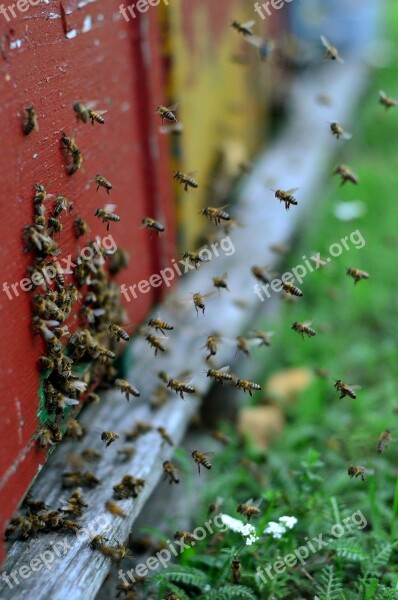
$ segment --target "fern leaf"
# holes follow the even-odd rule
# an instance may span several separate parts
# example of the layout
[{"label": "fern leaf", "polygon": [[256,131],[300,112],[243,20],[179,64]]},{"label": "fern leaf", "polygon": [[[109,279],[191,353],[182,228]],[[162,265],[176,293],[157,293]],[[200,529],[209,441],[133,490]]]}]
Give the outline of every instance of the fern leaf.
[{"label": "fern leaf", "polygon": [[155,576],[155,581],[161,582],[165,580],[168,582],[170,581],[177,584],[181,583],[187,586],[195,587],[201,589],[208,583],[208,578],[201,570],[193,567],[174,565],[166,570]]},{"label": "fern leaf", "polygon": [[343,592],[343,588],[342,583],[340,577],[336,574],[333,566],[326,566],[321,572],[319,576],[318,588],[321,600],[341,600]]}]

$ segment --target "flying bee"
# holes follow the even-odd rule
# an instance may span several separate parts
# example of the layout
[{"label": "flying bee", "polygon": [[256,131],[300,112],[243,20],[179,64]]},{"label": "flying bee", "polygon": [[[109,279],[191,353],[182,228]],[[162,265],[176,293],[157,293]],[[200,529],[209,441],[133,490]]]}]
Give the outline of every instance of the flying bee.
[{"label": "flying bee", "polygon": [[85,434],[85,430],[84,429],[78,421],[74,419],[68,419],[66,423],[66,435],[71,438],[77,440],[82,440]]},{"label": "flying bee", "polygon": [[135,397],[139,397],[140,396],[140,392],[133,386],[127,381],[119,378],[115,380],[114,384],[116,388],[118,388],[124,394],[128,402],[130,398],[130,395]]},{"label": "flying bee", "polygon": [[259,346],[269,346],[271,345],[270,338],[275,333],[273,332],[266,332],[259,330],[255,330],[253,333],[253,337],[254,339],[258,339],[260,341]]},{"label": "flying bee", "polygon": [[91,120],[93,127],[96,122],[104,125],[105,121],[101,115],[108,111],[98,111],[96,112],[89,106],[79,102],[75,102],[72,107],[76,114],[77,120],[81,120],[83,123],[87,123]]},{"label": "flying bee", "polygon": [[130,337],[120,326],[112,322],[109,322],[108,329],[112,336],[116,337],[116,338],[118,342],[122,339],[125,341],[129,341]]},{"label": "flying bee", "polygon": [[300,188],[292,188],[292,189],[285,191],[280,189],[276,190],[272,190],[275,194],[275,198],[279,199],[280,202],[284,202],[285,204],[285,210],[289,210],[290,206],[293,205],[298,205],[298,202],[293,194]]},{"label": "flying bee", "polygon": [[212,278],[214,287],[218,290],[219,294],[220,293],[220,289],[226,289],[228,292],[229,290],[226,280],[227,276],[227,273],[224,273],[223,276],[219,276],[215,277]]},{"label": "flying bee", "polygon": [[112,515],[117,516],[124,518],[128,517],[127,516],[127,515],[119,505],[115,502],[111,500],[109,500],[105,503],[105,507]]},{"label": "flying bee", "polygon": [[98,174],[95,177],[95,181],[97,185],[97,190],[95,191],[98,191],[100,187],[102,187],[106,190],[108,194],[113,187],[113,185],[104,177]]},{"label": "flying bee", "polygon": [[39,129],[36,111],[32,106],[28,106],[30,107],[25,108],[26,116],[23,123],[23,132],[25,136],[28,136],[33,130],[38,131]]},{"label": "flying bee", "polygon": [[259,50],[260,60],[265,61],[269,60],[276,47],[275,42],[271,40],[264,39],[258,36],[254,35],[250,37],[246,37],[246,41]]},{"label": "flying bee", "polygon": [[392,108],[390,107],[398,106],[398,100],[395,99],[387,96],[384,91],[379,91],[379,103],[384,106],[385,106],[386,109]]},{"label": "flying bee", "polygon": [[220,340],[218,335],[217,334],[213,334],[208,336],[205,345],[202,347],[206,347],[209,353],[206,357],[206,362],[212,356],[216,356],[218,348],[218,344]]},{"label": "flying bee", "polygon": [[86,222],[80,217],[76,217],[74,221],[74,231],[77,239],[83,236],[88,233],[88,226]]},{"label": "flying bee", "polygon": [[231,218],[229,214],[222,209],[228,205],[224,205],[226,206],[220,208],[210,207],[210,206],[203,209],[201,212],[203,215],[209,218],[209,220],[214,222],[216,226],[222,223],[220,221],[229,221]]},{"label": "flying bee", "polygon": [[340,57],[339,52],[336,47],[332,46],[329,42],[325,36],[321,35],[320,38],[323,45],[326,49],[326,54],[323,59],[324,61],[329,60],[336,61],[336,60],[341,63],[344,63],[343,59]]},{"label": "flying bee", "polygon": [[386,430],[382,432],[378,441],[377,448],[378,453],[383,453],[385,449],[386,449],[388,444],[391,440],[392,439],[391,432],[388,428]]},{"label": "flying bee", "polygon": [[178,182],[184,186],[184,190],[188,192],[188,187],[197,188],[198,188],[198,184],[197,181],[192,177],[194,176],[196,172],[184,173],[180,171],[175,171],[173,177],[173,179],[177,180]]},{"label": "flying bee", "polygon": [[127,432],[125,437],[126,441],[135,441],[139,436],[144,435],[149,432],[153,430],[153,426],[151,424],[144,421],[136,421],[134,426],[131,430]]},{"label": "flying bee", "polygon": [[156,112],[160,115],[162,123],[162,127],[164,127],[164,121],[165,119],[173,123],[177,123],[177,119],[175,115],[174,116],[174,112],[178,107],[178,103],[176,103],[169,107],[167,107],[160,105],[157,107]]},{"label": "flying bee", "polygon": [[149,344],[151,347],[155,348],[155,356],[157,355],[158,351],[162,352],[166,352],[166,347],[165,347],[157,336],[150,334],[148,334],[145,339]]},{"label": "flying bee", "polygon": [[196,392],[193,386],[187,384],[179,380],[170,378],[167,383],[167,388],[169,388],[173,390],[183,399],[184,399],[184,393],[190,394],[194,394]]},{"label": "flying bee", "polygon": [[369,279],[369,275],[367,272],[360,270],[356,268],[348,268],[346,272],[346,274],[354,279],[354,285],[356,285],[360,280],[365,279]]},{"label": "flying bee", "polygon": [[163,426],[158,426],[157,429],[158,432],[161,436],[164,441],[171,446],[173,446],[174,445],[173,441],[170,436],[166,430]]},{"label": "flying bee", "polygon": [[341,125],[336,122],[331,122],[330,124],[330,128],[333,135],[338,139],[342,138],[343,139],[348,140],[352,138],[352,134],[349,133],[345,131]]},{"label": "flying bee", "polygon": [[214,452],[201,452],[197,450],[194,450],[191,455],[198,467],[198,473],[200,476],[200,466],[202,466],[209,470],[210,470],[212,466],[208,458],[209,457],[214,455]]},{"label": "flying bee", "polygon": [[228,374],[229,366],[225,366],[219,369],[211,369],[207,370],[206,375],[206,376],[211,378],[222,385],[226,382],[232,381],[233,377],[229,372]]},{"label": "flying bee", "polygon": [[334,388],[341,394],[339,398],[340,399],[341,399],[347,396],[351,398],[351,399],[355,399],[356,397],[356,390],[361,389],[361,387],[357,385],[353,385],[344,383],[342,380],[335,380]]},{"label": "flying bee", "polygon": [[205,312],[205,303],[204,299],[212,295],[212,293],[210,293],[203,295],[199,292],[198,293],[194,293],[192,294],[194,306],[198,317],[199,311],[201,309],[203,316]]},{"label": "flying bee", "polygon": [[359,183],[359,179],[357,175],[351,171],[351,170],[348,166],[344,165],[338,165],[333,173],[333,175],[340,175],[342,182],[341,180],[341,185],[343,185],[347,182],[350,182],[356,185]]},{"label": "flying bee", "polygon": [[169,484],[176,483],[174,484],[179,484],[178,472],[177,468],[169,461],[167,461],[167,460],[163,462],[163,470],[165,474],[164,480],[165,479],[169,478]]},{"label": "flying bee", "polygon": [[199,268],[200,264],[205,262],[209,262],[209,259],[205,259],[200,256],[200,251],[198,252],[190,251],[186,251],[182,257],[184,259],[188,259],[191,264],[197,269]]},{"label": "flying bee", "polygon": [[185,531],[176,531],[174,538],[176,540],[182,540],[186,543],[190,545],[194,545],[197,541],[199,541],[197,537],[193,534],[189,532]]},{"label": "flying bee", "polygon": [[350,465],[347,471],[350,478],[351,478],[355,477],[356,479],[359,475],[361,477],[362,481],[365,481],[365,476],[367,472],[367,470],[365,467],[357,465]]},{"label": "flying bee", "polygon": [[237,584],[239,584],[241,580],[242,573],[241,572],[241,561],[236,557],[232,559],[231,567],[232,579],[232,583]]},{"label": "flying bee", "polygon": [[155,231],[158,236],[159,236],[159,234],[165,231],[165,226],[160,223],[149,217],[144,217],[142,220],[142,226],[150,230],[150,232]]},{"label": "flying bee", "polygon": [[233,28],[244,36],[252,36],[253,34],[252,28],[255,24],[255,23],[254,19],[244,23],[241,23],[235,20],[231,20],[231,27]]},{"label": "flying bee", "polygon": [[264,284],[268,284],[271,283],[272,279],[266,274],[267,271],[268,270],[255,265],[251,267],[251,272],[255,278],[259,281]]},{"label": "flying bee", "polygon": [[126,446],[117,450],[117,453],[123,463],[129,460],[134,456],[136,451],[133,447]]},{"label": "flying bee", "polygon": [[216,440],[224,445],[229,445],[231,442],[231,438],[229,437],[221,431],[219,430],[212,432],[212,437]]},{"label": "flying bee", "polygon": [[248,392],[251,397],[253,391],[258,391],[262,389],[260,385],[249,380],[241,379],[237,379],[235,382],[235,387],[238,387],[238,389],[243,389],[244,393]]},{"label": "flying bee", "polygon": [[159,318],[151,318],[148,323],[148,326],[153,328],[157,331],[161,331],[164,335],[166,331],[170,331],[174,329],[174,327],[170,324],[169,323],[164,321]]},{"label": "flying bee", "polygon": [[292,283],[286,282],[282,282],[282,289],[288,294],[299,297],[303,296],[303,294],[301,290],[296,286],[295,287]]},{"label": "flying bee", "polygon": [[248,340],[242,336],[238,336],[237,338],[236,336],[236,353],[241,352],[250,357],[250,350],[249,345],[250,345]]},{"label": "flying bee", "polygon": [[101,219],[103,223],[107,223],[107,231],[109,231],[110,226],[110,222],[120,222],[120,216],[114,213],[115,205],[109,204],[104,206],[106,207],[96,209],[94,215]]},{"label": "flying bee", "polygon": [[115,441],[120,437],[119,433],[111,431],[103,431],[101,434],[101,440],[104,441],[106,448],[108,447]]},{"label": "flying bee", "polygon": [[244,504],[239,504],[237,508],[237,512],[242,515],[246,516],[248,522],[249,522],[252,516],[257,516],[261,514],[260,510],[257,506],[246,503]]},{"label": "flying bee", "polygon": [[312,337],[316,335],[316,334],[315,330],[310,327],[311,323],[311,321],[300,322],[294,321],[291,328],[301,334],[301,335],[304,340],[304,335],[305,333],[308,337]]}]

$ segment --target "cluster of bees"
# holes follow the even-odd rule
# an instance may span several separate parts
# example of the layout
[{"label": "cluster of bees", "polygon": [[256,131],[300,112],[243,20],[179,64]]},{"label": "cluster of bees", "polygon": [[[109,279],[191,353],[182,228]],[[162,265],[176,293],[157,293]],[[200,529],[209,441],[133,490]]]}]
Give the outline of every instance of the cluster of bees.
[{"label": "cluster of bees", "polygon": [[[87,243],[92,251],[92,259],[79,255],[74,259],[75,267],[68,275],[72,275],[73,281],[66,282],[58,258],[61,250],[54,237],[64,229],[64,221],[74,210],[74,203],[62,194],[55,197],[48,193],[42,184],[36,183],[33,201],[34,222],[24,228],[23,237],[26,251],[32,254],[32,263],[28,270],[33,281],[39,281],[32,294],[33,328],[43,338],[46,353],[39,358],[39,369],[43,372],[44,415],[45,421],[37,435],[40,446],[45,449],[60,441],[64,434],[76,440],[83,439],[85,431],[70,414],[84,399],[88,402],[99,402],[99,397],[89,389],[100,381],[112,385],[125,395],[126,400],[140,396],[140,391],[129,382],[118,377],[113,365],[118,342],[129,341],[130,335],[120,326],[125,320],[118,289],[112,278],[128,265],[128,254],[120,249],[111,254],[92,240]],[[72,489],[71,494],[57,510],[50,509],[44,502],[27,497],[22,506],[23,513],[11,519],[6,532],[6,538],[27,540],[41,532],[58,531],[78,531],[82,528],[75,519],[81,517],[88,505],[81,488],[93,488],[101,482],[91,471],[82,469],[82,464],[100,459],[101,453],[88,447],[75,460],[75,468],[62,474],[62,487]],[[146,481],[127,474],[113,488],[114,498],[105,502],[106,509],[115,516],[126,518],[126,514],[116,501],[137,498]],[[196,389],[181,376],[174,377],[161,370],[158,375],[161,383],[153,390],[152,408],[159,408],[167,399],[169,389],[184,399],[184,394],[196,394]],[[234,375],[228,366],[218,368],[209,363],[205,375],[221,385],[231,384],[249,395],[261,390],[261,385]],[[173,325],[158,317],[149,319],[147,327],[140,330],[156,356],[168,350],[158,332],[164,335],[174,329]],[[258,50],[262,60],[268,59],[275,47],[274,42],[256,37],[252,29],[255,22],[241,23],[234,21],[230,25]],[[131,550],[121,543],[111,546],[103,535],[92,537],[89,546],[118,564],[122,559],[131,557]],[[73,176],[83,165],[83,155],[74,138],[63,133],[61,140],[68,175]],[[273,333],[257,330],[248,337],[239,336],[233,341],[237,351],[249,357],[251,345],[269,347]],[[105,125],[104,112],[76,101],[72,107],[78,122]],[[130,443],[149,431],[156,430],[167,445],[173,446],[173,442],[164,427],[138,422],[132,430],[126,433],[125,440]],[[237,225],[225,208],[207,206],[200,213],[217,227]],[[159,105],[156,110],[160,117],[162,130],[177,130],[176,104],[169,107]],[[219,343],[225,338],[214,331],[207,338],[203,347],[206,351],[205,362],[212,361],[217,355]],[[298,204],[296,196],[297,188],[272,190],[287,211]],[[95,209],[95,215],[110,229],[110,223],[120,222],[114,204]],[[26,136],[38,130],[38,118],[33,106],[28,106],[23,123],[23,131]],[[198,187],[194,172],[188,174],[178,170],[172,176],[187,192]],[[348,182],[357,185],[360,179],[348,166],[340,164],[333,173],[341,178],[341,186]],[[200,476],[201,468],[210,470],[212,466],[209,459],[213,453],[194,450],[191,455]],[[171,484],[180,484],[179,469],[168,459],[163,464],[164,478]],[[358,387],[338,379],[333,386],[341,397],[355,398]],[[294,321],[291,328],[304,338],[317,336],[309,321]],[[148,216],[140,222],[150,233],[158,236],[166,231],[164,225]],[[253,264],[251,271],[254,278],[264,284],[272,282],[272,274],[265,268]],[[325,60],[343,62],[337,49],[322,35],[321,41],[326,50]],[[66,321],[78,302],[81,327],[71,334]],[[238,505],[237,512],[249,519],[260,514],[258,506],[246,503]],[[197,314],[205,315],[205,299],[209,294],[192,293],[193,304]],[[74,229],[77,240],[88,234],[88,226],[80,216],[74,216]],[[329,129],[336,139],[350,140],[351,136],[338,122],[332,122]],[[241,562],[235,556],[230,564],[233,584],[241,582]],[[102,430],[100,437],[106,448],[120,439],[120,433]],[[199,252],[188,251],[183,255],[197,270],[205,261]],[[113,187],[112,183],[98,173],[94,179],[98,193],[101,187],[109,195]],[[228,291],[227,273],[213,278],[213,285],[217,292]],[[304,293],[292,283],[283,282],[282,286],[286,296],[300,298]],[[132,590],[134,584],[118,584],[118,594],[132,599],[137,597]],[[351,267],[346,272],[356,283],[370,276],[364,271]],[[380,91],[379,102],[387,109],[398,105],[398,101]],[[379,453],[383,452],[391,438],[390,430],[381,433],[377,448]],[[351,464],[347,475],[365,479],[366,468]],[[134,447],[125,446],[118,450],[119,457],[127,462],[134,454]],[[191,544],[197,540],[191,532],[177,531],[175,537]],[[229,441],[220,431],[213,436],[223,444]],[[54,275],[51,282],[43,275],[50,266]],[[169,591],[167,600],[178,600],[177,594]]]}]

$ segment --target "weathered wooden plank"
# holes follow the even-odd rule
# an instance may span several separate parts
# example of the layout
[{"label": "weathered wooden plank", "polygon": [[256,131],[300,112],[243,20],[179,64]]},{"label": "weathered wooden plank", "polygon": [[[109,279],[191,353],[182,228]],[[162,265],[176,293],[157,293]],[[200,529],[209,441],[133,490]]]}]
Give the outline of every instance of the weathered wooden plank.
[{"label": "weathered wooden plank", "polygon": [[[128,378],[141,390],[141,398],[127,404],[118,393],[105,394],[101,405],[89,407],[81,417],[90,428],[84,442],[78,446],[79,450],[87,446],[100,448],[99,432],[104,428],[122,432],[130,428],[136,419],[153,420],[155,424],[162,424],[179,443],[197,403],[188,396],[185,401],[175,397],[153,414],[148,407],[149,394],[154,385],[154,373],[162,368],[175,377],[181,369],[192,369],[194,385],[203,395],[209,387],[209,379],[205,377],[202,346],[207,334],[214,329],[226,330],[231,337],[242,331],[253,314],[259,307],[264,310],[253,290],[254,281],[249,269],[253,262],[272,265],[273,257],[268,245],[286,242],[297,221],[309,207],[327,162],[336,147],[328,129],[328,121],[337,120],[347,123],[364,79],[364,69],[358,64],[347,64],[343,69],[327,70],[334,65],[328,65],[315,77],[303,78],[295,83],[293,91],[292,116],[287,130],[270,150],[261,157],[253,174],[242,188],[241,200],[236,217],[245,224],[245,229],[235,229],[232,234],[234,253],[229,257],[222,254],[188,277],[180,279],[172,298],[161,308],[161,316],[177,326],[169,338],[170,354],[154,359],[152,352],[143,339],[135,339],[128,351],[131,367]],[[123,501],[123,507],[130,515],[124,520],[113,519],[115,526],[107,536],[111,542],[126,540],[132,524],[144,502],[158,481],[162,461],[171,454],[169,448],[163,447],[159,436],[154,432],[144,435],[136,444],[137,454],[129,464],[120,465],[115,459],[118,441],[105,451],[94,471],[104,483],[86,494],[91,506],[82,520],[83,527],[103,511],[104,502],[110,497],[112,487],[127,472],[147,480],[143,493],[134,501]],[[71,550],[43,578],[43,572],[34,573],[11,590],[3,581],[0,585],[1,598],[20,600],[27,598],[60,600],[66,597],[87,600],[94,597],[109,568],[108,560],[87,548],[87,541],[70,537]],[[57,449],[35,483],[32,492],[56,508],[66,493],[60,487],[60,465],[64,467],[67,454],[78,445],[67,441]],[[15,542],[11,546],[4,570],[8,574],[19,569],[48,548],[55,537],[43,536],[29,543]],[[197,317],[189,300],[191,291],[205,293],[211,289],[211,277],[226,271],[231,292],[209,298],[205,316]],[[267,188],[279,184],[282,188],[300,187],[299,204],[287,213]],[[222,344],[218,356],[218,367],[234,358],[235,349]],[[331,107],[320,106],[314,99],[319,92],[331,96]],[[244,301],[246,307],[244,311],[235,304],[237,299]],[[181,304],[180,298],[188,299],[188,305]]]}]

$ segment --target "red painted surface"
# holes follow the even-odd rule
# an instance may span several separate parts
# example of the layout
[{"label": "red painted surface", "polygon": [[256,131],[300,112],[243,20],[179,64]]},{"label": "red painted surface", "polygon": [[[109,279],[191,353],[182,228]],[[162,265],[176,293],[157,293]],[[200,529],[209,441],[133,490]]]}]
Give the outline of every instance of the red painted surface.
[{"label": "red painted surface", "polygon": [[[38,181],[46,186],[48,193],[64,194],[74,202],[73,216],[80,215],[90,226],[89,237],[76,242],[72,230],[73,218],[63,216],[64,230],[57,238],[63,256],[76,254],[90,238],[107,236],[106,227],[92,213],[109,201],[116,204],[122,222],[111,224],[110,232],[118,246],[130,251],[130,267],[118,276],[118,283],[132,284],[150,276],[175,256],[173,210],[169,183],[171,178],[167,162],[167,138],[158,134],[160,119],[155,113],[156,106],[164,102],[158,24],[159,15],[156,8],[128,23],[118,13],[119,0],[97,0],[79,8],[77,0],[63,1],[63,19],[58,1],[50,0],[49,4],[31,8],[8,23],[0,14],[0,117],[2,125],[0,207],[1,273],[0,283],[1,375],[0,435],[2,442],[0,461],[0,533],[46,458],[31,440],[38,426],[37,416],[39,377],[36,362],[43,349],[41,338],[31,334],[30,294],[20,291],[11,301],[2,288],[3,282],[14,283],[24,278],[31,256],[23,253],[21,234],[24,225],[32,221],[33,184]],[[66,173],[64,156],[60,149],[60,137],[64,131],[69,135],[76,134],[76,141],[84,156],[83,168],[71,177]],[[71,105],[76,101],[98,100],[98,109],[107,110],[105,126],[77,123]],[[136,324],[144,318],[155,298],[153,289],[126,305],[130,322]],[[37,112],[40,130],[25,138],[21,127],[24,107],[32,104]],[[167,236],[158,239],[139,227],[143,216],[155,217],[167,225]],[[99,172],[114,184],[109,197],[102,188],[96,193],[93,178]],[[77,29],[77,36],[68,40],[64,32]]]}]

